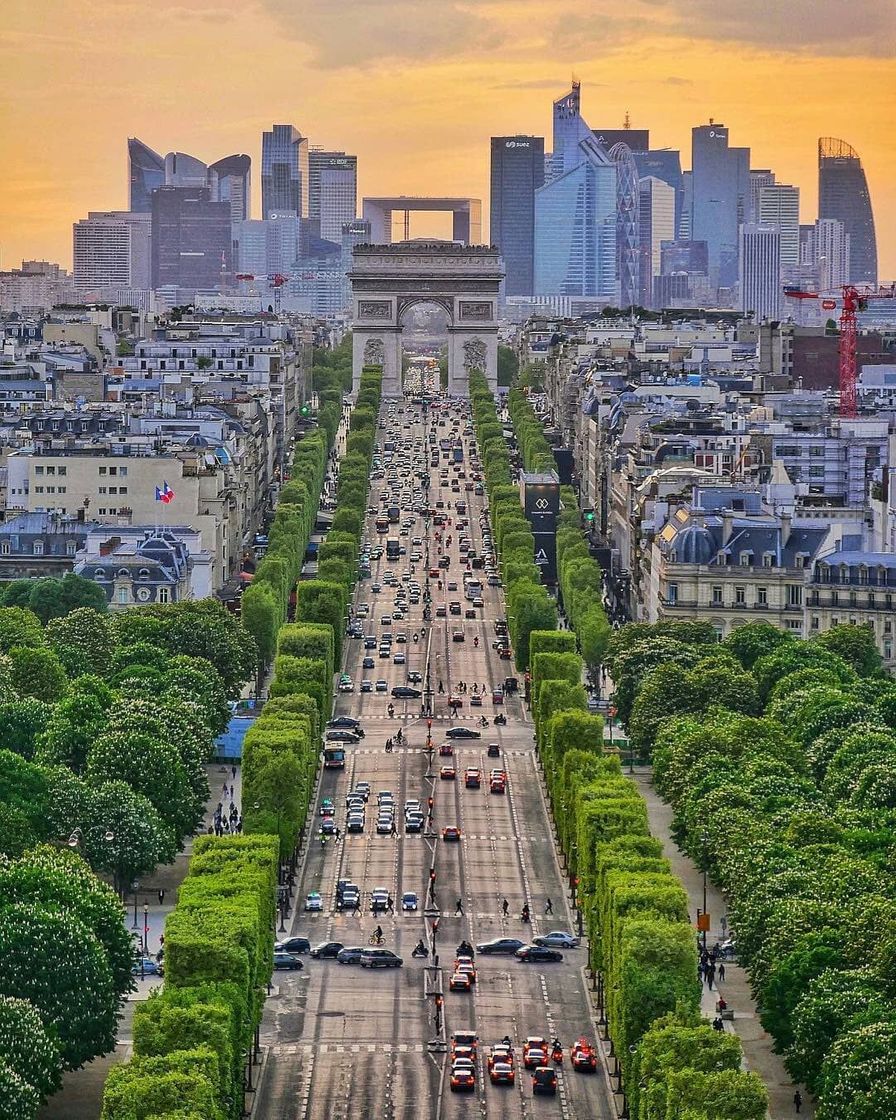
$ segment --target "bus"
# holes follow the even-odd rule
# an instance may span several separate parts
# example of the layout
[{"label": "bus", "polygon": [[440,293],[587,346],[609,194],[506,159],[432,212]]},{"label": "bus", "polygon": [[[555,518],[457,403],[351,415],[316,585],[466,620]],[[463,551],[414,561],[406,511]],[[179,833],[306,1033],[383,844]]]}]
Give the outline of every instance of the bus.
[{"label": "bus", "polygon": [[464,581],[464,588],[465,598],[469,601],[482,596],[482,583],[478,580],[469,579]]},{"label": "bus", "polygon": [[400,542],[398,538],[388,538],[386,544],[386,556],[387,560],[396,560],[400,558]]},{"label": "bus", "polygon": [[335,744],[326,744],[324,748],[324,767],[330,769],[342,769],[345,765],[345,749],[343,745]]}]

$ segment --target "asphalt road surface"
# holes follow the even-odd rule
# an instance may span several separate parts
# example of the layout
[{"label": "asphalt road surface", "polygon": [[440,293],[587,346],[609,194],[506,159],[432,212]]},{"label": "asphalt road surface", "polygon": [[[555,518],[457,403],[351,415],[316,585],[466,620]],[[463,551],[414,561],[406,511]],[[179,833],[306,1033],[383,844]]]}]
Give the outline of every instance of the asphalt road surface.
[{"label": "asphalt road surface", "polygon": [[[438,605],[459,602],[466,611],[455,502],[466,500],[473,548],[482,554],[480,516],[485,499],[465,488],[472,480],[469,421],[438,411],[423,423],[421,407],[385,402],[380,416],[389,426],[377,432],[380,449],[387,438],[407,445],[406,460],[372,483],[370,505],[379,515],[382,495],[403,486],[402,518],[411,520],[400,537],[398,524],[379,535],[369,513],[366,537],[372,547],[396,536],[407,552],[398,561],[374,560],[370,578],[359,581],[352,611],[367,605],[364,634],[393,633],[393,653],[405,653],[404,665],[347,637],[343,661],[354,690],[338,694],[335,712],[362,718],[366,735],[360,745],[347,745],[345,769],[324,771],[319,796],[334,799],[342,838],[322,846],[314,839],[300,868],[290,934],[364,947],[379,923],[386,946],[403,957],[403,968],[371,969],[303,956],[304,971],[275,973],[275,991],[267,1002],[261,1033],[266,1057],[254,1107],[259,1120],[445,1120],[475,1116],[509,1118],[559,1116],[566,1120],[599,1120],[613,1116],[603,1075],[585,1076],[569,1070],[568,1046],[582,1034],[595,1044],[585,987],[585,949],[567,950],[562,963],[527,964],[508,956],[477,955],[478,980],[470,993],[448,990],[456,946],[463,938],[475,944],[500,936],[529,938],[553,930],[577,931],[567,905],[534,754],[532,726],[518,693],[495,707],[490,692],[517,671],[493,649],[495,620],[506,616],[502,589],[487,586],[482,570],[483,604],[474,618],[436,615]],[[532,1097],[531,1077],[522,1067],[522,1043],[527,1035],[558,1036],[567,1049],[556,1096]],[[444,1043],[453,1030],[473,1028],[481,1039],[475,1093],[453,1094]],[[451,567],[428,579],[440,559],[434,528],[414,512],[413,473],[429,472],[428,504],[444,503],[452,522],[442,530]],[[518,1055],[516,1086],[491,1086],[484,1063],[489,1045],[509,1034]],[[390,691],[415,671],[432,684],[431,754],[421,699],[391,700]],[[371,787],[364,833],[345,834],[345,794],[361,779]],[[421,586],[421,600],[400,619],[382,620],[394,610],[395,589],[384,580],[390,568],[400,586],[404,572]],[[464,463],[456,466],[440,452],[439,467],[432,467],[427,431],[448,439],[455,426],[464,445]],[[425,811],[430,794],[434,800],[432,825],[422,834],[404,833],[404,800],[417,797]],[[427,906],[430,867],[436,871],[437,963],[410,957],[419,938],[431,942],[434,909]],[[396,804],[396,835],[376,833],[376,793],[391,790]],[[350,878],[363,892],[360,916],[335,909],[335,883]],[[453,757],[439,756],[438,749],[452,725],[480,730],[481,738],[455,741]],[[384,886],[395,901],[395,913],[373,916],[369,892]],[[505,794],[489,793],[488,770],[502,765],[508,774]],[[475,765],[484,773],[481,789],[465,789],[462,772]],[[323,912],[307,914],[302,907],[309,890],[323,894]],[[507,726],[479,728],[479,717],[504,711]],[[364,678],[387,680],[389,692],[360,692]],[[405,891],[417,892],[420,908],[403,914],[400,899]],[[446,702],[464,681],[463,705],[453,716]],[[451,844],[440,837],[445,826],[459,826],[463,839]],[[405,742],[387,754],[384,744],[401,727]],[[440,780],[440,765],[455,762],[457,780]],[[437,1030],[435,991],[444,992],[443,1021]],[[474,682],[486,694],[482,708],[470,705]],[[422,619],[427,586],[431,594],[432,624]],[[488,743],[499,743],[501,758],[487,758]],[[519,920],[524,904],[531,908],[531,926]],[[362,669],[363,656],[374,657],[374,668]],[[416,537],[421,560],[411,562]],[[547,898],[553,903],[553,915],[544,915]]]}]

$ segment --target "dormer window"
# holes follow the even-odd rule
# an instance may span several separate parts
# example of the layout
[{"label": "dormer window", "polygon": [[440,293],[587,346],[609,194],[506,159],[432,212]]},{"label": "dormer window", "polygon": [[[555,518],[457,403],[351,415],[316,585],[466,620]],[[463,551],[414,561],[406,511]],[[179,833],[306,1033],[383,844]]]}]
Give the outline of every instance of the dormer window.
[{"label": "dormer window", "polygon": [[150,570],[144,567],[139,570],[138,575],[139,579],[150,579]]},{"label": "dormer window", "polygon": [[750,567],[753,563],[753,552],[749,550],[745,550],[740,553],[740,565],[743,567]]},{"label": "dormer window", "polygon": [[770,552],[765,552],[763,555],[763,568],[770,568],[774,567],[775,554]]}]

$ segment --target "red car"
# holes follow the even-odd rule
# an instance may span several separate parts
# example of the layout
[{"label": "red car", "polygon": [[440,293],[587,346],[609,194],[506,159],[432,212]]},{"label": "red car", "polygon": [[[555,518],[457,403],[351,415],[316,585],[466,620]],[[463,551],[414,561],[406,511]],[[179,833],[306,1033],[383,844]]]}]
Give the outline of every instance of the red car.
[{"label": "red car", "polygon": [[593,1047],[589,1044],[585,1038],[581,1037],[570,1049],[570,1053],[572,1068],[576,1071],[586,1073],[594,1073],[597,1069],[597,1057]]},{"label": "red car", "polygon": [[443,765],[440,769],[440,780],[456,780],[456,769],[454,765],[451,765]]},{"label": "red car", "polygon": [[448,826],[442,829],[442,840],[448,842],[458,842],[461,838],[461,831],[459,827],[455,826]]}]

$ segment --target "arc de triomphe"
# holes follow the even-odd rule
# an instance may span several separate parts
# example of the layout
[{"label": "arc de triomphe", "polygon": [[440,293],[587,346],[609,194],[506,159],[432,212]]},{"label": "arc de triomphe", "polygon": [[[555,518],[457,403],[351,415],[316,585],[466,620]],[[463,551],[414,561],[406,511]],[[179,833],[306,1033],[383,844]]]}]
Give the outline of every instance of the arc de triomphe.
[{"label": "arc de triomphe", "polygon": [[467,247],[450,242],[423,240],[384,245],[364,245],[354,248],[350,278],[353,294],[353,391],[357,394],[362,367],[371,364],[383,366],[383,396],[396,397],[402,394],[402,317],[411,306],[428,301],[442,306],[448,314],[448,393],[452,396],[467,396],[469,370],[480,369],[485,375],[493,393],[497,393],[497,322],[499,286],[504,274],[498,249],[481,246]]}]

